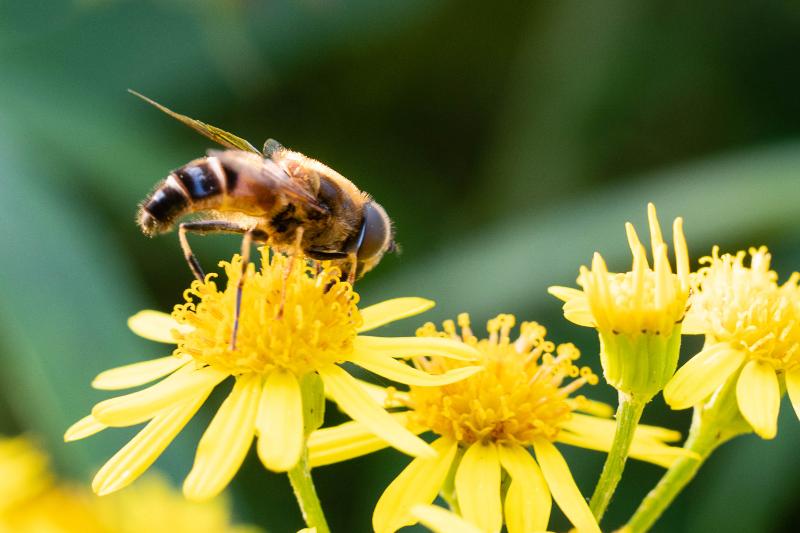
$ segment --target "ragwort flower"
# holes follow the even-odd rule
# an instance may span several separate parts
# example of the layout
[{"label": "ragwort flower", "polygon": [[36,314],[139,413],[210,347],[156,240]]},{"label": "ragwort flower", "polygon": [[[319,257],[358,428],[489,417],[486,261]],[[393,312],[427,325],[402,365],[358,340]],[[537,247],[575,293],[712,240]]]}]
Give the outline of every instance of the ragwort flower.
[{"label": "ragwort flower", "polygon": [[[393,416],[418,434],[429,430],[438,436],[432,445],[439,453],[437,457],[418,457],[389,486],[378,501],[372,520],[377,533],[391,532],[416,521],[411,508],[433,502],[439,492],[459,509],[462,517],[485,532],[499,532],[504,519],[510,533],[546,530],[553,498],[579,531],[600,531],[554,441],[596,450],[608,450],[613,438],[614,426],[609,407],[571,394],[587,383],[597,383],[597,377],[587,368],[578,368],[573,362],[581,355],[573,344],[555,345],[545,339],[546,329],[535,322],[523,322],[518,339],[511,341],[510,334],[516,320],[510,315],[501,315],[488,322],[489,339],[477,340],[470,327],[467,314],[459,315],[460,336],[452,320],[445,322],[443,333],[428,323],[417,332],[423,338],[452,338],[479,349],[483,371],[456,383],[434,387],[412,387],[406,392],[364,384],[373,395],[396,409]],[[381,449],[386,445],[359,421],[313,432],[309,440],[310,463],[316,466],[337,462]],[[634,456],[665,466],[684,453],[663,443],[680,437],[676,432],[641,425],[632,448]],[[449,373],[465,365],[459,361],[418,357],[413,360],[417,367],[431,373]],[[504,471],[511,481],[506,492],[500,487]]]},{"label": "ragwort flower", "polygon": [[340,365],[347,361],[398,382],[437,385],[458,380],[473,373],[478,367],[457,369],[445,375],[431,376],[393,359],[424,353],[459,358],[475,357],[474,349],[448,339],[372,337],[360,333],[431,308],[432,302],[418,298],[399,298],[358,310],[358,297],[350,284],[339,280],[339,271],[329,267],[314,268],[299,258],[292,259],[263,249],[260,272],[250,263],[244,283],[236,350],[229,349],[238,282],[242,267],[240,256],[222,264],[229,280],[225,288],[219,288],[210,273],[203,282],[195,281],[185,293],[186,304],[175,306],[172,316],[148,310],[133,316],[128,323],[135,333],[152,340],[178,344],[171,356],[112,369],[97,375],[92,386],[107,390],[131,388],[165,378],[142,390],[97,403],[90,414],[66,432],[67,441],[83,438],[109,427],[125,427],[148,421],[147,425],[99,470],[91,486],[100,496],[127,486],[151,465],[197,411],[215,387],[228,377],[234,377],[233,387],[199,442],[193,467],[183,486],[186,497],[195,500],[209,499],[224,489],[240,466],[255,436],[258,454],[267,469],[287,472],[299,462],[305,446],[303,383],[308,376],[320,376],[326,391],[349,416],[369,427],[389,444],[413,456],[434,457],[435,450],[400,424],[373,400]]},{"label": "ragwort flower", "polygon": [[765,247],[749,249],[749,266],[745,264],[748,253],[741,251],[720,256],[716,246],[711,256],[701,259],[702,268],[696,274],[696,290],[691,299],[691,307],[684,324],[685,334],[705,334],[705,347],[679,370],[664,390],[666,400],[675,410],[691,407],[702,402],[729,379],[736,379],[735,393],[739,411],[757,434],[766,440],[776,436],[781,391],[785,388],[796,411],[800,417],[800,289],[798,285],[800,274],[795,273],[782,285],[777,285],[777,275],[770,267],[771,256]]},{"label": "ragwort flower", "polygon": [[628,241],[633,257],[632,271],[621,273],[610,273],[600,253],[594,253],[591,270],[581,266],[578,282],[583,290],[561,287],[550,287],[549,293],[564,301],[564,317],[578,325],[594,327],[598,330],[601,344],[601,362],[607,382],[623,393],[638,396],[646,402],[660,391],[672,376],[677,365],[680,344],[681,324],[685,314],[690,290],[689,259],[681,218],[674,219],[673,238],[676,260],[676,273],[672,272],[668,257],[668,248],[663,239],[655,208],[652,203],[647,206],[654,267],[649,266],[645,249],[640,241],[632,224],[626,223]]},{"label": "ragwort flower", "polygon": [[0,471],[3,475],[0,485],[0,531],[18,533],[173,533],[187,531],[195,533],[259,533],[258,527],[231,524],[230,502],[223,498],[203,504],[188,502],[160,476],[150,475],[134,489],[108,498],[98,499],[89,491],[60,482],[50,470],[48,457],[27,437],[0,437]]}]

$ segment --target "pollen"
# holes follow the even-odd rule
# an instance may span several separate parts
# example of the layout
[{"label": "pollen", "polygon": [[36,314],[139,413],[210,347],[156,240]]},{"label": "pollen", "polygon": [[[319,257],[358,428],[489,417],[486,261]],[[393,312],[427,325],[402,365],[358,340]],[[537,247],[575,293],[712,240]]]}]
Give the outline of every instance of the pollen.
[{"label": "pollen", "polygon": [[[800,274],[794,272],[782,286],[777,284],[777,273],[770,269],[771,256],[765,247],[751,248],[748,252],[740,251],[736,255],[727,254],[720,256],[716,246],[711,255],[700,260],[703,265],[695,275],[695,293],[692,298],[692,306],[687,318],[686,328],[695,333],[705,333],[709,342],[726,343],[744,352],[749,359],[770,364],[776,371],[790,370],[800,365]],[[745,264],[749,256],[749,266]]]},{"label": "pollen", "polygon": [[[581,354],[572,343],[557,345],[545,339],[547,329],[535,322],[522,322],[518,338],[512,340],[510,335],[516,321],[513,315],[499,315],[487,323],[488,338],[479,340],[472,332],[468,314],[458,316],[459,333],[453,320],[444,322],[441,332],[430,322],[418,330],[417,336],[452,338],[475,347],[481,355],[478,363],[484,370],[461,381],[440,387],[410,387],[409,406],[413,408],[414,421],[445,437],[450,437],[466,445],[481,442],[530,444],[537,439],[555,440],[563,423],[570,419],[576,403],[568,396],[586,383],[595,384],[598,380],[588,367],[580,368],[574,364]],[[466,363],[453,360],[419,358],[414,363],[420,368],[431,373],[442,373]]]},{"label": "pollen", "polygon": [[300,257],[291,258],[281,254],[270,255],[266,247],[261,249],[261,269],[257,271],[252,263],[248,265],[244,279],[235,349],[231,349],[229,342],[234,326],[238,282],[242,275],[242,257],[236,256],[229,262],[220,262],[228,279],[224,289],[219,288],[213,273],[206,276],[204,281],[195,280],[184,295],[186,302],[175,306],[172,316],[178,323],[190,327],[172,331],[177,340],[176,355],[190,355],[196,362],[236,375],[248,373],[268,374],[275,369],[289,370],[298,377],[323,366],[341,362],[351,353],[358,328],[363,322],[357,307],[358,297],[349,283],[341,281],[339,269],[323,266],[319,272]]}]

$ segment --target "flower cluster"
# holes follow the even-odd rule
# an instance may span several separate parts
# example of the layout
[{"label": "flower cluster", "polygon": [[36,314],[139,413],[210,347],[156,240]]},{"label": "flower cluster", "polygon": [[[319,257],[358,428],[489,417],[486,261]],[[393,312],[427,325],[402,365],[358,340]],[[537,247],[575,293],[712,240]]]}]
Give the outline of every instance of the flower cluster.
[{"label": "flower cluster", "polygon": [[[430,431],[437,437],[432,445],[439,453],[436,458],[417,458],[391,483],[378,501],[372,522],[377,533],[390,532],[416,521],[412,507],[431,503],[440,492],[457,504],[463,517],[477,524],[481,531],[499,532],[504,519],[510,533],[544,530],[548,524],[552,498],[580,531],[600,531],[563,458],[554,442],[607,452],[613,438],[614,424],[609,418],[610,407],[573,394],[585,385],[598,383],[591,369],[574,365],[580,354],[573,344],[556,345],[546,339],[546,328],[535,322],[522,322],[518,338],[510,338],[515,322],[513,315],[499,315],[487,323],[488,338],[478,339],[471,329],[468,314],[459,315],[460,334],[453,321],[446,321],[441,332],[430,322],[418,330],[419,337],[453,339],[478,349],[481,371],[459,382],[435,387],[412,387],[405,393],[391,388],[374,391],[407,427],[418,432]],[[356,421],[314,432],[309,442],[311,464],[318,466],[371,452],[386,445]],[[680,438],[677,432],[641,425],[636,436],[633,456],[665,466],[685,453],[664,443]],[[416,357],[413,363],[419,368],[438,376],[465,366],[463,361]],[[511,481],[506,492],[501,489],[501,480],[505,476]]]},{"label": "flower cluster", "polygon": [[697,271],[691,308],[684,324],[685,334],[705,334],[705,347],[677,372],[664,391],[667,402],[675,409],[688,408],[703,402],[732,377],[736,382],[735,393],[740,412],[758,435],[766,439],[774,438],[777,432],[777,420],[782,389],[787,392],[796,411],[800,413],[800,274],[795,273],[781,285],[777,284],[778,274],[770,269],[771,256],[765,247],[720,256],[716,246],[711,255],[700,260],[704,266]]},{"label": "flower cluster", "polygon": [[0,484],[0,531],[19,533],[139,533],[145,531],[152,533],[172,533],[186,531],[201,533],[258,533],[260,529],[250,526],[236,525],[231,522],[229,501],[218,499],[205,505],[188,502],[160,476],[152,475],[130,490],[106,499],[95,499],[85,490],[56,479],[49,467],[49,460],[30,438],[21,436],[12,438],[0,437],[0,470],[4,475]]},{"label": "flower cluster", "polygon": [[[261,250],[260,269],[236,256],[221,264],[228,281],[219,284],[214,273],[193,282],[171,314],[143,310],[129,320],[132,331],[150,340],[175,345],[170,355],[102,372],[92,384],[101,390],[141,389],[97,403],[88,415],[67,430],[66,440],[78,440],[109,428],[145,424],[138,434],[100,468],[91,487],[102,496],[126,487],[147,470],[222,382],[232,386],[201,438],[182,492],[190,500],[207,500],[219,494],[236,474],[254,441],[260,462],[270,471],[287,472],[311,532],[329,532],[311,480],[311,470],[392,447],[413,457],[377,500],[371,522],[376,533],[390,533],[419,521],[436,531],[529,533],[548,530],[553,500],[578,532],[596,532],[630,456],[669,469],[631,519],[625,531],[640,533],[648,529],[716,447],[732,437],[751,430],[766,439],[775,438],[781,395],[786,392],[800,417],[800,273],[779,284],[765,247],[722,256],[716,247],[692,274],[681,218],[673,222],[674,269],[653,204],[648,205],[651,260],[631,223],[625,225],[633,264],[628,272],[610,273],[602,256],[595,252],[590,268],[580,267],[576,288],[550,287],[549,292],[562,300],[565,319],[597,330],[604,380],[619,392],[618,410],[582,395],[600,380],[588,366],[578,366],[580,351],[572,343],[554,344],[538,322],[517,322],[513,315],[501,314],[487,322],[486,333],[474,332],[467,312],[437,327],[427,322],[411,337],[386,337],[365,334],[384,325],[429,310],[433,301],[405,296],[360,309],[358,294],[334,266]],[[24,532],[26,501],[58,509],[68,492],[55,490],[44,457],[22,440],[0,441],[0,462],[12,456],[16,465],[1,482],[0,525],[13,522]],[[682,449],[671,445],[682,437],[676,431],[639,423],[646,404],[660,392],[674,409],[696,408],[689,439]],[[607,459],[589,505],[556,444],[604,452]],[[154,518],[174,497],[163,484],[138,496]],[[682,335],[704,334],[704,348],[677,371]],[[337,426],[322,427],[326,397],[351,419]],[[111,504],[91,504],[81,495],[82,520],[97,520]],[[392,382],[383,386],[350,374],[354,366]],[[228,519],[224,512],[202,519],[214,529]],[[171,504],[163,525],[179,515],[181,504]],[[131,519],[137,530],[162,530]],[[450,511],[432,505],[438,496],[448,504]],[[152,492],[160,501],[146,500]]]}]

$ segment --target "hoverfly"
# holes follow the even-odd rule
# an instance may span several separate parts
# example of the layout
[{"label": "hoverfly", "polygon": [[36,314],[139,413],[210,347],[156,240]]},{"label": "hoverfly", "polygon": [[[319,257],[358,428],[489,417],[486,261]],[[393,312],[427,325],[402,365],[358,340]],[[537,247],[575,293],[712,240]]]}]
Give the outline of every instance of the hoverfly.
[{"label": "hoverfly", "polygon": [[[268,244],[276,251],[286,253],[298,250],[312,260],[332,262],[351,283],[376,266],[385,253],[396,249],[392,224],[384,208],[342,175],[325,165],[298,152],[286,149],[275,140],[267,139],[261,152],[247,141],[223,130],[177,113],[134,91],[130,92],[227,149],[208,151],[208,155],[194,160],[173,171],[155,187],[139,207],[138,223],[145,235],[152,236],[170,231],[177,225],[180,244],[189,267],[198,279],[204,279],[204,273],[188,242],[187,233],[235,233],[244,235],[242,244],[243,270],[246,266],[251,242]],[[194,215],[194,220],[179,222],[185,215]],[[235,347],[236,324],[230,346]],[[238,303],[243,282],[240,278]]]}]

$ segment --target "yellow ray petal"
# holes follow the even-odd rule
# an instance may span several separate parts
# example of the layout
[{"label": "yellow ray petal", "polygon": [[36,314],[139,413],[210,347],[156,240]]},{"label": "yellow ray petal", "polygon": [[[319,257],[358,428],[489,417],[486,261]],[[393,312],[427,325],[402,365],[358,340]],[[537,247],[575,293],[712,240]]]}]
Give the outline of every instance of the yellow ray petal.
[{"label": "yellow ray petal", "polygon": [[261,390],[261,379],[259,375],[251,374],[237,377],[234,387],[217,412],[199,442],[193,466],[183,485],[183,492],[187,499],[197,501],[207,500],[219,494],[228,484],[240,467],[252,443],[259,397]]},{"label": "yellow ray petal", "polygon": [[611,418],[614,414],[614,408],[606,403],[581,397],[579,401],[575,401],[575,399],[570,399],[566,400],[572,405],[574,410],[589,414],[596,417],[607,418]]},{"label": "yellow ray petal", "polygon": [[432,503],[436,497],[447,476],[456,453],[458,445],[455,441],[447,438],[441,438],[431,444],[437,454],[433,457],[419,457],[413,460],[392,482],[386,489],[378,500],[373,515],[373,527],[376,533],[392,533],[403,526],[414,524],[416,520],[410,513],[411,508],[417,505],[426,505]]},{"label": "yellow ray petal", "polygon": [[146,389],[100,402],[92,409],[92,415],[100,422],[112,427],[122,427],[137,424],[150,419],[160,411],[171,406],[202,394],[207,394],[229,374],[209,367],[197,369],[186,367]]},{"label": "yellow ray petal", "polygon": [[705,334],[709,329],[703,316],[698,313],[693,313],[690,307],[682,323],[681,331],[682,335],[694,335]]},{"label": "yellow ray petal", "polygon": [[368,428],[375,434],[388,442],[394,447],[403,452],[413,456],[432,456],[436,454],[428,444],[400,424],[393,418],[368,395],[355,379],[338,366],[332,365],[319,370],[326,390],[343,411],[349,415],[352,419],[361,423]]},{"label": "yellow ray petal", "polygon": [[595,327],[596,323],[595,319],[587,300],[583,299],[579,300],[573,300],[564,304],[563,309],[564,317],[568,320],[578,325],[586,327]]},{"label": "yellow ray petal", "polygon": [[175,339],[171,330],[176,329],[185,332],[192,331],[190,326],[182,325],[175,321],[169,314],[154,310],[143,310],[128,318],[128,326],[134,333],[143,338],[159,342],[171,344],[175,344]]},{"label": "yellow ray petal", "polygon": [[378,352],[356,349],[350,361],[369,371],[393,381],[409,385],[422,386],[438,386],[450,384],[464,379],[482,370],[483,366],[470,366],[453,369],[442,374],[430,374],[396,360],[390,356]]},{"label": "yellow ray petal", "polygon": [[650,233],[651,245],[652,252],[654,259],[657,254],[657,249],[661,244],[665,244],[663,238],[661,228],[657,217],[656,208],[652,202],[647,205],[648,213],[648,221]]},{"label": "yellow ray petal", "polygon": [[[315,467],[343,461],[371,453],[384,448],[390,444],[376,436],[369,428],[357,422],[351,421],[337,426],[316,430],[310,436],[307,443],[309,455],[309,463],[311,467]],[[407,413],[389,413],[400,425],[407,426]],[[421,433],[425,428],[417,427],[416,433]]]},{"label": "yellow ray petal", "polygon": [[412,515],[421,523],[430,529],[435,533],[483,533],[481,529],[472,524],[461,517],[447,510],[437,506],[431,505],[416,505],[411,510]]},{"label": "yellow ray petal", "polygon": [[359,379],[357,379],[358,383],[368,394],[374,401],[385,408],[403,407],[408,404],[409,396],[407,392],[395,390],[392,386],[391,391],[386,387],[379,386]]},{"label": "yellow ray petal", "polygon": [[547,290],[548,293],[557,298],[565,302],[568,302],[574,300],[586,300],[586,297],[583,291],[574,288],[559,286],[550,286]]},{"label": "yellow ray petal", "polygon": [[690,284],[690,264],[688,254],[688,249],[683,229],[683,219],[679,217],[674,220],[673,227],[673,245],[675,249],[676,261],[676,271],[681,284],[681,289],[688,292]]},{"label": "yellow ray petal", "polygon": [[[682,457],[700,458],[698,454],[690,450],[666,445],[659,441],[647,438],[635,438],[628,452],[631,458],[648,462],[664,467],[669,467],[678,459]],[[613,438],[592,436],[580,433],[574,433],[565,430],[558,434],[557,441],[566,444],[587,449],[605,452],[609,452]]]},{"label": "yellow ray petal", "polygon": [[552,502],[551,496],[545,480],[538,465],[528,451],[518,445],[504,445],[498,447],[500,463],[512,480],[505,501],[505,509],[506,523],[509,533],[525,533],[533,531],[545,530],[549,521]]},{"label": "yellow ray petal", "polygon": [[785,380],[787,392],[795,412],[799,419],[800,417],[800,367],[796,367],[796,368],[785,373]]},{"label": "yellow ray petal", "polygon": [[95,493],[102,496],[116,491],[130,484],[142,474],[158,457],[197,411],[209,395],[207,393],[188,400],[166,410],[151,420],[148,424],[108,461],[101,468],[93,479],[92,486]]},{"label": "yellow ray petal", "polygon": [[372,351],[400,358],[408,358],[418,356],[437,356],[469,361],[475,360],[479,357],[479,353],[475,348],[464,343],[453,339],[437,337],[377,337],[358,335],[354,342],[354,351]]},{"label": "yellow ray petal", "polygon": [[736,389],[737,401],[741,413],[759,436],[765,439],[771,439],[775,437],[777,432],[777,421],[780,404],[780,388],[775,370],[768,364],[752,360],[745,365],[738,379]]},{"label": "yellow ray petal", "polygon": [[664,397],[667,403],[674,409],[683,409],[691,407],[703,401],[725,382],[728,377],[740,367],[745,357],[744,353],[735,349],[724,343],[716,343],[698,353],[678,370],[666,386],[664,390]]},{"label": "yellow ray petal", "polygon": [[179,369],[193,359],[189,356],[175,356],[172,355],[140,362],[110,369],[100,373],[93,379],[92,386],[97,389],[104,390],[115,390],[131,388],[146,384],[163,377]]},{"label": "yellow ray petal", "polygon": [[501,469],[497,448],[493,442],[483,444],[479,442],[471,445],[464,454],[457,468],[455,479],[455,486],[460,509],[464,518],[478,526],[483,531],[489,533],[499,533],[502,526],[502,508],[500,494]]},{"label": "yellow ray petal", "polygon": [[278,472],[288,471],[296,465],[300,458],[303,450],[304,436],[302,394],[297,378],[289,371],[278,369],[270,373],[264,384],[256,421],[258,436],[257,452],[262,462],[268,469]]},{"label": "yellow ray petal", "polygon": [[534,442],[535,454],[552,495],[558,505],[570,521],[580,533],[600,533],[600,529],[586,501],[575,483],[567,464],[558,450],[551,442],[537,438]]},{"label": "yellow ray petal", "polygon": [[70,442],[82,439],[95,434],[109,427],[99,422],[90,414],[75,423],[66,430],[64,437],[65,442]]},{"label": "yellow ray petal", "polygon": [[[616,422],[610,419],[576,413],[573,413],[569,420],[565,421],[562,425],[563,428],[576,433],[585,434],[592,437],[605,438],[612,439],[616,429]],[[636,427],[635,434],[635,438],[640,439],[645,437],[651,439],[666,442],[674,442],[680,440],[682,435],[679,431],[667,429],[662,427],[641,424]]]},{"label": "yellow ray petal", "polygon": [[415,297],[404,297],[389,300],[361,309],[360,313],[363,320],[363,324],[358,330],[359,333],[375,329],[386,324],[422,313],[430,309],[435,306],[435,302],[427,299]]}]

